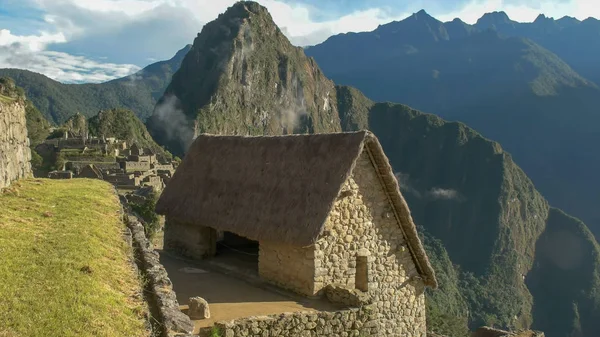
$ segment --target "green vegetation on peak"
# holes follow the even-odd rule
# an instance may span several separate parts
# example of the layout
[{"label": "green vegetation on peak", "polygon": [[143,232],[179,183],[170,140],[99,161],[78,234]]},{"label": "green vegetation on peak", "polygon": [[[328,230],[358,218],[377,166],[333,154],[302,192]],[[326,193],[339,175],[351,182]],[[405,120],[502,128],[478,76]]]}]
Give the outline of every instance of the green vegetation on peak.
[{"label": "green vegetation on peak", "polygon": [[72,116],[63,124],[62,128],[68,131],[73,133],[75,135],[80,136],[87,137],[89,130],[88,122],[86,117],[80,113],[76,113],[76,114]]},{"label": "green vegetation on peak", "polygon": [[20,100],[23,100],[25,96],[23,89],[17,86],[16,85],[13,79],[6,77],[0,77],[0,102],[5,103],[9,103]]},{"label": "green vegetation on peak", "polygon": [[161,97],[173,74],[179,67],[181,61],[190,48],[189,44],[178,52],[172,59],[155,63],[150,65],[136,73],[126,77],[99,84],[64,84],[51,79],[41,74],[19,69],[0,69],[0,76],[7,76],[13,78],[17,85],[23,88],[27,96],[49,121],[57,124],[61,124],[78,111],[89,118],[99,110],[115,108],[125,108],[135,111],[138,116],[144,120],[150,116],[157,101]]},{"label": "green vegetation on peak", "polygon": [[111,109],[109,110],[99,111],[96,115],[90,118],[87,122],[89,129],[89,135],[99,137],[113,137],[121,140],[125,140],[129,145],[136,144],[141,147],[151,149],[161,160],[172,160],[172,155],[162,147],[155,142],[149,133],[144,124],[131,110],[119,109]]},{"label": "green vegetation on peak", "polygon": [[193,137],[201,132],[239,134],[275,134],[340,131],[337,108],[333,98],[335,94],[334,84],[324,76],[314,61],[305,56],[301,48],[294,47],[274,23],[266,8],[254,2],[238,2],[215,20],[205,25],[172,80],[148,122],[149,130],[158,141],[176,154],[183,154]]},{"label": "green vegetation on peak", "polygon": [[0,213],[0,247],[2,259],[0,266],[0,308],[0,332],[0,336],[148,336],[145,326],[145,308],[140,281],[132,265],[131,250],[123,239],[124,224],[120,215],[121,206],[112,186],[100,180],[80,179],[64,180],[30,179],[17,182],[0,194],[2,209]]}]

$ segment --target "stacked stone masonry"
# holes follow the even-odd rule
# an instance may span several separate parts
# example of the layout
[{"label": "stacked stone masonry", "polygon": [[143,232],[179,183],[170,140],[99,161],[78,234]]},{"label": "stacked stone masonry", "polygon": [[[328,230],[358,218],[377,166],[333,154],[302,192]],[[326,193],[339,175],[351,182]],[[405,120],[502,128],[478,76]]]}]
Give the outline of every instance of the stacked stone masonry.
[{"label": "stacked stone masonry", "polygon": [[22,102],[17,101],[9,103],[0,103],[0,188],[6,187],[16,180],[27,176],[31,174],[31,167],[30,163],[31,155],[28,138],[26,124],[25,106]]},{"label": "stacked stone masonry", "polygon": [[[262,279],[279,286],[283,288],[287,288],[304,295],[313,296],[313,288],[315,271],[314,262],[314,247],[296,247],[274,243],[261,242],[259,246],[259,274]],[[282,268],[282,266],[290,266],[286,268]]]},{"label": "stacked stone masonry", "polygon": [[355,337],[386,336],[378,320],[379,314],[370,306],[357,308],[333,312],[303,312],[257,317],[253,317],[226,322],[217,322],[215,326],[219,329],[220,335],[224,337],[236,337],[247,336],[252,337],[275,336],[314,337]]},{"label": "stacked stone masonry", "polygon": [[[304,295],[313,296],[322,295],[329,284],[350,289],[363,288],[357,287],[356,280],[367,279],[366,290],[372,302],[383,330],[387,332],[384,336],[406,336],[417,337],[426,336],[426,328],[424,286],[420,278],[407,244],[390,203],[367,152],[365,150],[358,159],[352,175],[347,181],[326,222],[324,231],[313,247],[297,248],[260,243],[259,270],[261,277],[280,286]],[[365,266],[357,266],[357,261],[364,261]],[[357,275],[357,270],[361,271],[364,275]],[[295,268],[280,268],[287,265]]]},{"label": "stacked stone masonry", "polygon": [[215,239],[216,233],[212,228],[178,222],[171,219],[167,216],[166,218],[164,236],[164,248],[168,250],[189,258],[202,259],[215,254]]},{"label": "stacked stone masonry", "polygon": [[168,276],[167,272],[160,262],[160,255],[154,250],[152,245],[145,235],[144,227],[137,216],[132,212],[125,197],[119,197],[125,212],[125,221],[132,236],[132,243],[136,260],[140,271],[147,281],[146,290],[148,293],[149,305],[157,311],[157,315],[153,318],[158,323],[159,331],[156,331],[158,336],[164,337],[175,336],[181,333],[188,336],[192,333],[194,326],[189,317],[181,312],[172,283]]}]

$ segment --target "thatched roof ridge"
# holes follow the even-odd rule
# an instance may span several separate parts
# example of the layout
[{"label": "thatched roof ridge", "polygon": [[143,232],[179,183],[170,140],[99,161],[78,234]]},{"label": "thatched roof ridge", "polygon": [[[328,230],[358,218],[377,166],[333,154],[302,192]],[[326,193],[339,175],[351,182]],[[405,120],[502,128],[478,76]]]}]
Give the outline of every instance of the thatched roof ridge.
[{"label": "thatched roof ridge", "polygon": [[427,256],[426,252],[417,232],[416,226],[412,218],[409,207],[401,193],[399,184],[391,166],[389,160],[377,138],[369,131],[366,136],[366,147],[389,198],[393,206],[398,222],[399,222],[410,251],[425,284],[435,289],[438,286],[434,270]]},{"label": "thatched roof ridge", "polygon": [[156,211],[176,221],[202,225],[236,233],[257,241],[270,241],[301,246],[312,245],[323,231],[325,222],[345,182],[351,174],[357,160],[366,147],[392,203],[418,269],[426,284],[435,288],[437,284],[434,273],[419,238],[408,208],[388,160],[376,137],[368,131],[322,134],[275,136],[221,136],[202,134],[195,140],[158,201]]}]

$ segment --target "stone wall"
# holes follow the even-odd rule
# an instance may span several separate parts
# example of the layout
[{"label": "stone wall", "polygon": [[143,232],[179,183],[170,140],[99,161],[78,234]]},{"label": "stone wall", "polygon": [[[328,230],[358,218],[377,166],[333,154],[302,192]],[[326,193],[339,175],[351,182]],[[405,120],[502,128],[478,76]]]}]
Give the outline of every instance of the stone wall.
[{"label": "stone wall", "polygon": [[194,325],[187,315],[183,314],[180,310],[175,291],[166,271],[160,262],[160,255],[153,249],[152,245],[145,235],[144,227],[140,220],[131,210],[125,197],[119,197],[124,209],[124,219],[131,234],[131,243],[134,250],[135,260],[141,273],[146,281],[145,288],[145,294],[150,308],[152,325],[154,329],[152,336],[168,337],[183,334],[188,337],[193,331]]},{"label": "stone wall", "polygon": [[314,274],[315,270],[314,263],[314,247],[308,247],[304,248],[265,242],[259,242],[259,274],[261,278],[269,282],[301,294],[310,296],[314,294]]},{"label": "stone wall", "polygon": [[124,168],[126,172],[139,171],[146,171],[150,170],[151,167],[150,162],[144,161],[139,162],[133,161],[128,161],[124,162]]},{"label": "stone wall", "polygon": [[[339,199],[335,202],[332,212],[326,222],[324,232],[315,245],[316,257],[315,292],[319,292],[330,283],[351,289],[357,288],[356,280],[364,279],[367,292],[372,298],[374,309],[378,314],[383,329],[390,332],[384,336],[402,336],[421,337],[426,335],[424,286],[420,279],[403,235],[381,183],[365,150],[358,160],[352,175],[345,184]],[[357,266],[357,262],[365,261],[366,266]]]},{"label": "stone wall", "polygon": [[20,101],[2,103],[0,100],[0,188],[6,187],[16,180],[31,175],[31,167],[30,163],[31,155],[26,125],[25,106]]},{"label": "stone wall", "polygon": [[255,336],[260,337],[264,336],[325,337],[357,337],[384,336],[384,332],[380,327],[377,320],[378,316],[369,305],[360,309],[356,308],[334,312],[301,312],[257,317],[253,317],[226,322],[218,322],[214,325],[219,329],[220,336],[229,337]]},{"label": "stone wall", "polygon": [[189,258],[202,259],[215,254],[216,246],[216,234],[215,230],[210,228],[196,225],[192,225],[181,223],[167,217],[165,222],[164,239],[164,249]]}]

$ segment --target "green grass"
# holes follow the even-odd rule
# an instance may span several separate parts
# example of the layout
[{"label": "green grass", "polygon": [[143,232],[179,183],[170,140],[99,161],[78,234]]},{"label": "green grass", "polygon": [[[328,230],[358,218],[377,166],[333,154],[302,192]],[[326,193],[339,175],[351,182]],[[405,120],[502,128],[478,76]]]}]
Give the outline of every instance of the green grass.
[{"label": "green grass", "polygon": [[211,328],[210,335],[209,337],[222,337],[222,335],[220,329],[217,327],[215,326]]},{"label": "green grass", "polygon": [[63,180],[30,179],[17,182],[0,194],[0,309],[0,336],[148,336],[144,326],[144,304],[140,294],[140,282],[129,261],[130,249],[122,238],[124,226],[119,212],[120,206],[112,186],[100,180],[83,179]]}]

